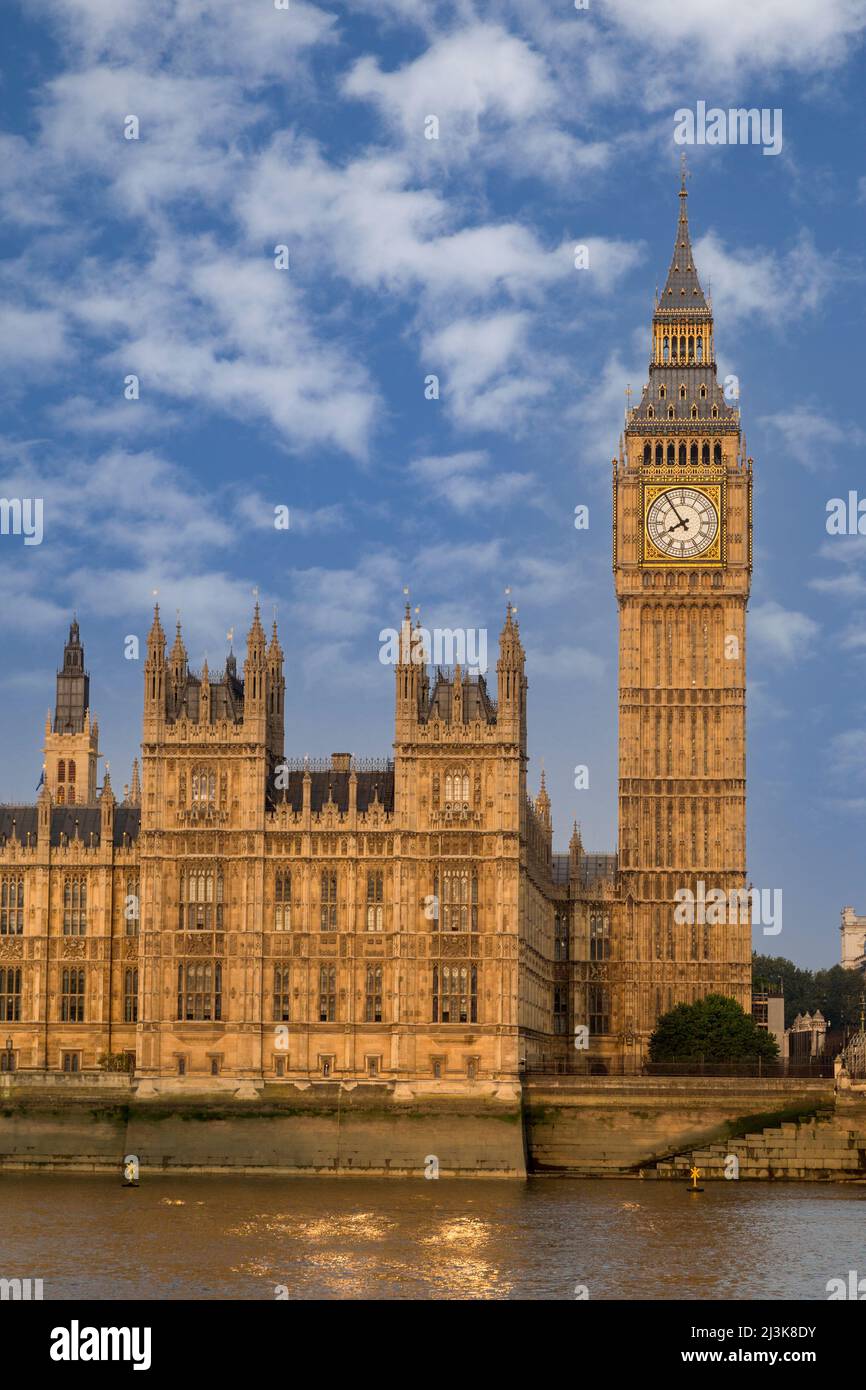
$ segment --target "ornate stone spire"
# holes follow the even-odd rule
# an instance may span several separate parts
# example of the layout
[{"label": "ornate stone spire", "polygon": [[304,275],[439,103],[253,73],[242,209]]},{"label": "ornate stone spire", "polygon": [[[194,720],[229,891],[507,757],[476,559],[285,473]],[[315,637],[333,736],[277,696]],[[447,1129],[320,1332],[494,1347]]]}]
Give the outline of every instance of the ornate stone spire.
[{"label": "ornate stone spire", "polygon": [[182,639],[180,617],[178,616],[176,624],[176,636],[169,657],[170,666],[177,670],[184,670],[187,662],[187,653]]},{"label": "ornate stone spire", "polygon": [[707,310],[708,306],[695,268],[690,238],[687,207],[686,169],[684,159],[679,194],[680,208],[674,249],[667,278],[658,307],[662,310],[674,310],[679,312],[693,308]]},{"label": "ornate stone spire", "polygon": [[266,639],[260,616],[260,607],[257,599],[254,608],[254,615],[252,624],[247,639],[247,644],[248,652],[261,650],[264,655],[266,644]]},{"label": "ornate stone spire", "polygon": [[551,804],[549,795],[546,788],[545,772],[542,767],[541,776],[540,789],[535,802],[535,808],[539,817],[549,829],[551,826]]},{"label": "ornate stone spire", "polygon": [[146,667],[165,666],[165,655],[166,637],[161,623],[159,606],[157,602],[154,607],[154,617],[147,637],[146,652]]},{"label": "ornate stone spire", "polygon": [[284,660],[284,653],[279,640],[276,618],[274,618],[272,626],[272,631],[270,640],[267,651],[267,656],[269,664],[273,667],[279,665]]}]

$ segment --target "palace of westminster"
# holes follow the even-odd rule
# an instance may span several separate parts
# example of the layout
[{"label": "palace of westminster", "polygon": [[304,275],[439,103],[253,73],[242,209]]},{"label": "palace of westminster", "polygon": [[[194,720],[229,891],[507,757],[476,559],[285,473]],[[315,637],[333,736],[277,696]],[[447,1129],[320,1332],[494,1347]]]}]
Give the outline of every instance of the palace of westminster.
[{"label": "palace of westminster", "polygon": [[222,672],[190,671],[179,625],[170,649],[157,607],[147,641],[140,768],[118,802],[107,772],[97,785],[98,735],[77,621],[72,624],[45,733],[43,779],[35,805],[0,806],[0,1049],[3,1069],[85,1071],[104,1065],[133,1068],[141,1084],[249,1085],[320,1078],[406,1082],[433,1090],[454,1081],[515,1084],[524,1068],[571,1058],[588,1047],[587,1065],[598,1071],[640,1059],[657,1017],[676,1003],[719,991],[750,1007],[750,926],[683,925],[675,919],[675,893],[700,881],[728,892],[745,886],[745,617],[751,573],[751,459],[746,458],[738,415],[717,382],[712,313],[693,264],[683,183],[673,259],[653,316],[649,381],[628,415],[613,473],[613,568],[619,615],[619,821],[617,854],[587,854],[575,828],[566,853],[554,852],[549,794],[527,788],[527,677],[518,624],[509,604],[499,641],[495,700],[482,676],[416,663],[408,608],[396,672],[394,757],[371,767],[339,752],[324,764],[284,759],[284,659],[275,626],[268,637],[255,609],[241,674],[231,653]]}]

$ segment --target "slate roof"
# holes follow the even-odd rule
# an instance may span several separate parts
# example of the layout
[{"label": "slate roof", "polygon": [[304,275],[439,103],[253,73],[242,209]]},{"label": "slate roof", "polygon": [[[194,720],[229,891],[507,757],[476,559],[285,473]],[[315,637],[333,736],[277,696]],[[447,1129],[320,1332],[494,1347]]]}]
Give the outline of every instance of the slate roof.
[{"label": "slate roof", "polygon": [[709,314],[709,308],[696,271],[691,244],[687,210],[687,192],[683,184],[679,193],[680,209],[674,248],[666,282],[658,306],[659,310],[667,311],[702,310]]},{"label": "slate roof", "polygon": [[[582,853],[580,861],[580,884],[583,889],[590,888],[602,882],[615,880],[617,869],[617,853]],[[569,854],[565,852],[555,852],[552,856],[552,877],[554,884],[565,885],[569,882]]]},{"label": "slate roof", "polygon": [[[97,846],[100,841],[101,813],[98,806],[69,805],[52,807],[50,842],[52,846],[60,846],[62,836],[72,840],[77,836],[86,845],[92,843]],[[29,832],[31,845],[37,841],[38,808],[34,805],[17,806],[0,806],[0,845],[13,838],[26,847]],[[132,842],[138,839],[141,815],[140,808],[119,805],[115,806],[113,844],[121,848],[126,835]]]},{"label": "slate roof", "polygon": [[[473,677],[467,676],[462,677],[463,703],[463,723],[469,723],[479,720],[491,724],[496,723],[496,706],[488,693],[484,676]],[[420,712],[422,723],[437,720],[447,724],[451,721],[453,676],[437,667],[432,693],[426,708],[422,708]]]},{"label": "slate roof", "polygon": [[[211,722],[241,722],[243,718],[244,700],[244,681],[238,677],[235,658],[229,655],[224,673],[215,679],[209,679]],[[196,724],[199,720],[202,680],[198,674],[188,672],[176,696],[169,681],[169,691],[167,703],[167,716],[170,722],[185,718]]]},{"label": "slate roof", "polygon": [[[717,381],[714,365],[700,365],[692,363],[686,366],[650,364],[650,380],[644,387],[641,399],[629,416],[629,426],[645,424],[650,430],[664,433],[667,426],[674,424],[709,422],[712,429],[738,426],[737,408],[726,401],[722,388]],[[697,421],[692,422],[691,405],[697,406]],[[707,391],[706,398],[701,398],[700,389],[703,384]],[[712,418],[712,406],[718,407],[718,417]],[[680,385],[686,388],[685,398],[680,397]],[[665,397],[659,397],[659,388],[665,386]],[[669,406],[674,406],[674,418],[669,418]],[[653,409],[653,417],[648,414],[650,405]]]},{"label": "slate roof", "polygon": [[[344,771],[324,770],[311,770],[311,811],[318,814],[331,798],[341,813],[347,813],[349,802],[349,773]],[[394,812],[394,776],[393,767],[357,771],[357,808],[360,813],[366,812],[372,804],[378,791],[378,800],[387,813]],[[277,788],[273,780],[269,788],[269,802],[276,807],[287,802],[295,813],[300,813],[303,805],[303,769],[289,770],[287,788]]]}]

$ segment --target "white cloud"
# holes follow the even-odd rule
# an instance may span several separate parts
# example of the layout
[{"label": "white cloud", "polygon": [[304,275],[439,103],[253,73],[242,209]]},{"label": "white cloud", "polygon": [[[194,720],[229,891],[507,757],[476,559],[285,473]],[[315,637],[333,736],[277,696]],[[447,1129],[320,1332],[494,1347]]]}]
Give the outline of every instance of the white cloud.
[{"label": "white cloud", "polygon": [[67,346],[66,325],[62,315],[53,310],[39,308],[7,306],[0,311],[0,363],[19,368],[25,367],[29,369],[40,365],[55,363],[64,353]]},{"label": "white cloud", "polygon": [[737,69],[770,71],[787,67],[812,73],[824,66],[833,66],[844,61],[866,26],[866,8],[861,0],[823,0],[817,8],[811,0],[728,0],[722,16],[714,0],[655,0],[649,13],[644,0],[608,0],[604,11],[618,28],[643,47],[674,65],[685,57],[698,72],[708,67],[716,74],[733,74]]},{"label": "white cloud", "polygon": [[58,429],[76,434],[98,436],[110,436],[115,440],[127,436],[139,442],[144,435],[163,431],[180,423],[181,416],[157,406],[154,401],[127,402],[118,391],[118,398],[114,404],[98,403],[87,396],[77,395],[65,399],[47,410],[48,417]]},{"label": "white cloud", "polygon": [[[489,456],[485,451],[469,451],[446,456],[430,456],[417,460],[410,465],[410,474],[426,485],[434,496],[447,503],[459,514],[476,514],[508,506],[517,498],[537,488],[537,482],[533,474],[504,471],[492,475],[488,470]],[[537,501],[537,496],[529,500]]]},{"label": "white cloud", "polygon": [[798,404],[783,412],[761,417],[760,424],[778,432],[781,437],[786,457],[791,457],[813,472],[832,465],[838,454],[864,442],[866,434],[856,426],[833,419],[806,405]]},{"label": "white cloud", "polygon": [[[271,3],[221,6],[217,13],[209,0],[149,0],[145,7],[136,0],[66,0],[51,16],[63,33],[65,48],[84,64],[97,62],[163,64],[182,72],[195,72],[209,66],[252,82],[296,76],[299,59],[313,45],[335,40],[335,17],[305,0],[291,0],[290,10],[277,11]],[[41,0],[25,0],[35,19],[45,19],[45,8]]]},{"label": "white cloud", "polygon": [[831,770],[834,774],[860,778],[866,775],[866,730],[857,728],[835,735],[830,741],[830,758]]},{"label": "white cloud", "polygon": [[[398,602],[403,581],[399,567],[393,556],[382,552],[362,558],[354,568],[328,569],[318,566],[290,571],[292,596],[291,611],[295,619],[316,641],[320,639],[345,641],[362,639],[369,642],[371,659],[378,660],[378,633],[383,613],[399,616]],[[393,595],[393,602],[388,601],[388,595]]]},{"label": "white cloud", "polygon": [[499,430],[518,428],[523,422],[527,408],[551,390],[550,378],[538,372],[539,360],[530,349],[528,341],[531,318],[528,314],[503,312],[483,318],[458,319],[424,339],[423,358],[427,370],[441,376],[442,397],[457,423],[466,428]]},{"label": "white cloud", "polygon": [[571,274],[571,255],[568,246],[545,249],[530,229],[516,222],[455,227],[458,210],[430,187],[417,186],[409,161],[396,154],[370,154],[340,167],[329,163],[312,141],[280,134],[255,162],[249,177],[238,191],[236,206],[249,234],[259,239],[307,244],[319,260],[324,250],[335,273],[361,287],[404,294],[420,287],[430,294],[476,296],[502,290],[511,296],[538,296],[544,287]]},{"label": "white cloud", "polygon": [[752,317],[758,317],[764,326],[782,326],[817,308],[825,299],[834,281],[834,257],[818,253],[809,234],[803,231],[790,251],[781,254],[757,249],[728,250],[715,232],[708,233],[694,244],[694,255],[705,289],[711,284],[714,316],[730,332],[734,326]]},{"label": "white cloud", "polygon": [[[400,68],[387,72],[369,55],[358,60],[343,81],[343,94],[375,103],[383,118],[402,139],[404,154],[429,174],[444,173],[471,160],[504,167],[509,173],[546,175],[560,181],[583,171],[603,168],[611,159],[612,145],[604,140],[583,141],[567,128],[575,113],[564,97],[544,55],[498,23],[472,23],[434,39],[422,54]],[[430,116],[438,121],[437,138],[428,138],[426,133]]]},{"label": "white cloud", "polygon": [[358,59],[342,84],[346,95],[374,99],[387,118],[398,123],[408,137],[423,138],[425,117],[433,113],[440,121],[440,139],[457,142],[477,141],[483,118],[488,114],[508,120],[524,120],[551,106],[556,96],[543,59],[521,40],[495,24],[479,24],[463,28],[431,44],[417,59],[394,71],[384,72],[372,57]]},{"label": "white cloud", "polygon": [[268,421],[288,447],[304,450],[326,443],[357,458],[364,458],[380,400],[361,363],[342,345],[325,342],[315,328],[303,296],[289,273],[276,270],[271,257],[221,253],[208,238],[177,239],[160,246],[153,257],[135,266],[115,267],[110,292],[104,287],[102,267],[88,263],[80,283],[58,290],[59,306],[80,331],[111,344],[104,362],[106,373],[115,375],[120,393],[125,376],[132,372],[140,377],[141,399],[129,407],[172,399],[248,421]]},{"label": "white cloud", "polygon": [[236,515],[253,528],[271,533],[275,531],[275,506],[286,506],[289,510],[289,527],[277,533],[288,536],[293,533],[302,535],[315,534],[326,534],[349,529],[351,524],[343,504],[334,504],[309,509],[292,506],[286,497],[266,499],[256,490],[245,490],[239,497],[236,504]]},{"label": "white cloud", "polygon": [[768,601],[750,608],[748,618],[748,633],[750,642],[762,659],[787,663],[815,655],[820,628],[818,623],[803,613],[787,609],[775,601]]},{"label": "white cloud", "polygon": [[827,539],[819,549],[820,557],[842,567],[834,576],[813,578],[809,582],[809,587],[816,591],[830,594],[843,599],[854,599],[866,597],[866,579],[858,568],[866,562],[866,537],[860,536],[837,535]]},{"label": "white cloud", "polygon": [[626,406],[626,386],[631,383],[633,404],[640,398],[641,385],[646,375],[646,365],[625,367],[617,350],[608,357],[598,379],[578,383],[575,402],[569,409],[567,418],[580,428],[574,432],[581,460],[599,478],[609,479],[610,461],[616,451],[617,441],[624,425],[624,413]]}]

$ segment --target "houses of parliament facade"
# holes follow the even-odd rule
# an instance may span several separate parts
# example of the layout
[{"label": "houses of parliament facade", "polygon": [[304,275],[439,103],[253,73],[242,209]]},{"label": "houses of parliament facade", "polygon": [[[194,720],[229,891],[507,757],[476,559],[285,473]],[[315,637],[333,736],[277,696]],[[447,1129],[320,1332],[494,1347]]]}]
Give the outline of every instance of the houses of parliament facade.
[{"label": "houses of parliament facade", "polygon": [[693,265],[684,182],[672,263],[653,316],[649,381],[630,410],[613,469],[613,567],[619,614],[619,825],[617,853],[587,853],[575,826],[566,852],[554,852],[550,801],[543,782],[533,797],[527,783],[527,673],[518,624],[509,604],[499,639],[495,701],[483,675],[419,664],[407,607],[396,668],[393,758],[367,765],[342,752],[319,764],[284,757],[284,659],[276,628],[266,634],[255,606],[241,673],[233,653],[219,672],[190,670],[179,623],[170,645],[157,607],[146,644],[141,762],[118,799],[107,772],[98,782],[99,740],[78,624],[72,623],[45,732],[43,780],[35,805],[0,807],[0,1061],[5,1071],[84,1071],[109,1064],[134,1070],[140,1086],[255,1086],[320,1079],[409,1083],[416,1091],[485,1082],[492,1093],[515,1086],[524,1068],[582,1060],[598,1072],[639,1062],[658,1016],[675,1004],[718,991],[750,1006],[750,926],[678,922],[674,896],[684,888],[745,886],[745,616],[751,572],[751,459],[746,458],[738,412],[717,383],[712,312]]}]

